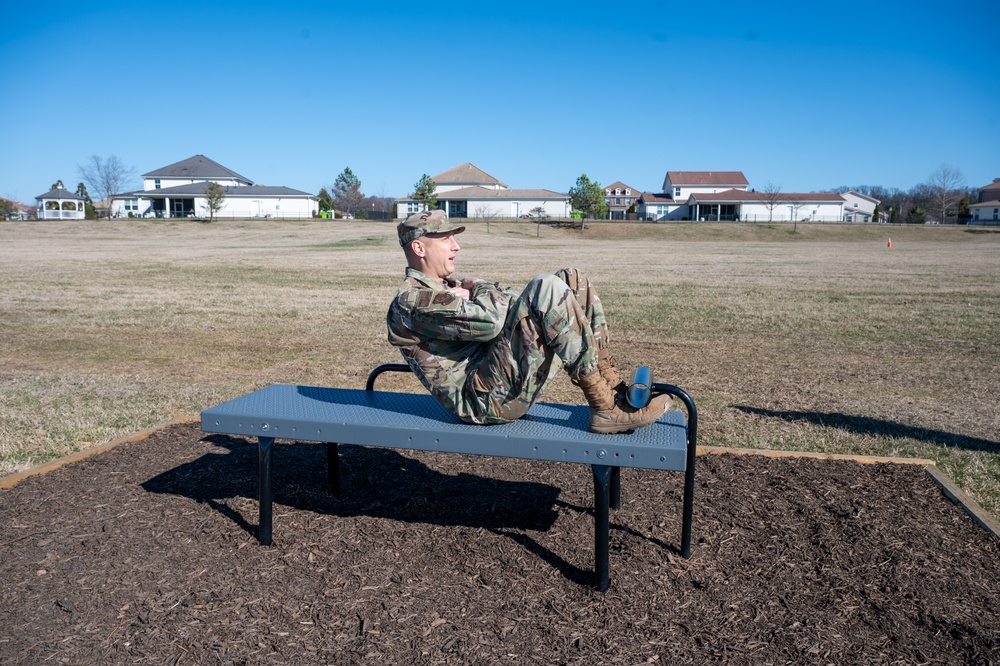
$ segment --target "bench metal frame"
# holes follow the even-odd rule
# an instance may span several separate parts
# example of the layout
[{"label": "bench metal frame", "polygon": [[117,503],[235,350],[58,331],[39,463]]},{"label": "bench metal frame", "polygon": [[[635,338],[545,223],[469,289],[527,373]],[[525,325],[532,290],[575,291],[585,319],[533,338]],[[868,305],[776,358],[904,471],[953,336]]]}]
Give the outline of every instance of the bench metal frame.
[{"label": "bench metal frame", "polygon": [[603,592],[610,586],[609,557],[610,509],[621,508],[620,467],[685,471],[682,520],[681,555],[690,557],[697,432],[696,404],[684,390],[671,384],[653,384],[653,391],[672,395],[685,405],[687,420],[678,412],[669,412],[654,424],[626,434],[605,435],[588,432],[589,407],[538,403],[523,417],[509,424],[485,426],[464,424],[443,409],[431,395],[374,391],[375,378],[387,371],[410,372],[406,364],[384,364],[371,371],[364,391],[276,384],[201,412],[202,431],[234,435],[254,436],[258,438],[259,540],[264,546],[272,543],[273,499],[272,476],[273,443],[276,438],[327,443],[328,481],[331,491],[340,494],[339,443],[587,464],[591,464],[595,495],[595,587]]}]

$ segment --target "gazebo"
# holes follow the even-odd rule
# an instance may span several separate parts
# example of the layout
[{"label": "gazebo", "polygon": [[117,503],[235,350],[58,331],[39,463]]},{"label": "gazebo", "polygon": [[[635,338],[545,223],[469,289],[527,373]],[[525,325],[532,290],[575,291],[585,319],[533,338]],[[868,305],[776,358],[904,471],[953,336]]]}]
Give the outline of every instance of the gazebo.
[{"label": "gazebo", "polygon": [[63,188],[54,188],[48,192],[36,197],[38,211],[37,215],[38,219],[85,219],[85,202],[84,198]]}]

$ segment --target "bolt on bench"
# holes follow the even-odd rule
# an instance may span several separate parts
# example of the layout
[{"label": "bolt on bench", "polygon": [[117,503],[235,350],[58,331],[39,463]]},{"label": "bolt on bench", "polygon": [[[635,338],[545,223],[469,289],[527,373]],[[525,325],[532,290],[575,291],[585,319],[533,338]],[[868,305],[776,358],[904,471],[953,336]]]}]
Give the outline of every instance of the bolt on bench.
[{"label": "bolt on bench", "polygon": [[275,384],[201,412],[201,427],[204,432],[258,437],[259,539],[264,546],[272,543],[272,444],[276,438],[327,443],[328,478],[332,492],[339,492],[339,444],[348,444],[562,462],[592,465],[595,492],[595,570],[597,590],[604,591],[609,588],[609,508],[620,508],[620,467],[624,467],[685,472],[682,523],[682,556],[690,557],[697,427],[697,412],[694,402],[682,388],[667,384],[653,384],[653,389],[679,398],[687,410],[687,423],[680,412],[668,412],[656,423],[628,434],[595,434],[588,431],[589,406],[536,403],[524,417],[508,424],[483,426],[463,423],[441,407],[431,395],[374,391],[375,378],[387,371],[410,372],[406,364],[384,364],[371,371],[365,390],[344,389]]}]

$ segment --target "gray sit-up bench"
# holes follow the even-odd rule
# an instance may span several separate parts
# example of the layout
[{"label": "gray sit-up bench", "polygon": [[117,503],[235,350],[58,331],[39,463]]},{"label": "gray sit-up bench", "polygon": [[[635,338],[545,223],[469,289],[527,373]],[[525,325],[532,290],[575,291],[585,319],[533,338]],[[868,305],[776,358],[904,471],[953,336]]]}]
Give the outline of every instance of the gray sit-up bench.
[{"label": "gray sit-up bench", "polygon": [[653,389],[672,394],[686,406],[687,421],[681,412],[669,412],[656,423],[628,434],[595,434],[588,431],[589,407],[538,402],[523,418],[508,424],[487,426],[464,424],[442,408],[431,395],[374,391],[375,378],[385,371],[410,371],[405,364],[384,364],[371,372],[365,391],[276,384],[206,410],[201,413],[201,425],[204,432],[258,437],[259,484],[259,541],[266,546],[272,543],[272,444],[276,438],[327,443],[328,475],[331,490],[339,492],[339,443],[584,464],[592,466],[595,489],[595,569],[597,590],[604,591],[609,587],[609,508],[620,508],[620,467],[628,467],[685,472],[682,525],[682,556],[690,555],[697,417],[695,404],[684,390],[670,384],[654,384]]}]

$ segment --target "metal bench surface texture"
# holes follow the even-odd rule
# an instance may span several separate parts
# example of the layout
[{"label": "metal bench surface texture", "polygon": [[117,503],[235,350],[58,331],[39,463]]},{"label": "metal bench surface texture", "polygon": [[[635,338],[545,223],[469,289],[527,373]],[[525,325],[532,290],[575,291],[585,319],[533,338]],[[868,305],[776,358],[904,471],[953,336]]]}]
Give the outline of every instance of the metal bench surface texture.
[{"label": "metal bench surface texture", "polygon": [[374,445],[398,448],[640,468],[685,471],[686,463],[687,432],[683,413],[669,412],[658,422],[630,433],[613,435],[591,433],[588,429],[589,407],[538,402],[525,416],[512,423],[486,426],[463,423],[441,407],[431,395],[275,384],[201,412],[203,430],[207,432],[349,444]]}]

